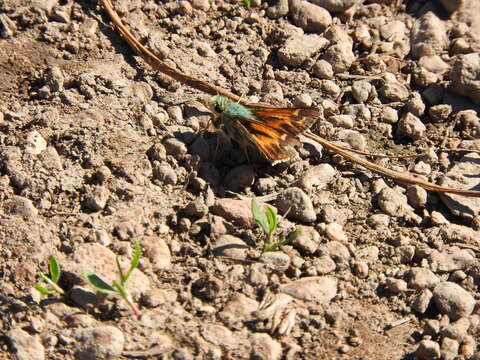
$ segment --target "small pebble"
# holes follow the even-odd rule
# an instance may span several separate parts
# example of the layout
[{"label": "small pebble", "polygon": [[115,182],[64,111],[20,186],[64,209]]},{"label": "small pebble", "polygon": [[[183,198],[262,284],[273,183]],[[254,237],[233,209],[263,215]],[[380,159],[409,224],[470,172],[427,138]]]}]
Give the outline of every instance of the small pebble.
[{"label": "small pebble", "polygon": [[307,223],[313,222],[316,218],[316,213],[310,198],[304,191],[296,187],[292,187],[284,190],[278,194],[276,201],[276,205],[280,213],[285,214],[288,219],[301,221]]}]

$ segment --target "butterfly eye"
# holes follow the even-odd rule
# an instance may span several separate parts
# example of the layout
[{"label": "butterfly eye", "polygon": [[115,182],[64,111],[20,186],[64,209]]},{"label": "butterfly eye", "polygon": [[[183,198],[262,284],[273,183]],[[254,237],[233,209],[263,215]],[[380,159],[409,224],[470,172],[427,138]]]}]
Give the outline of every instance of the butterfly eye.
[{"label": "butterfly eye", "polygon": [[221,113],[223,111],[219,104],[217,102],[214,106],[214,111],[217,113]]}]

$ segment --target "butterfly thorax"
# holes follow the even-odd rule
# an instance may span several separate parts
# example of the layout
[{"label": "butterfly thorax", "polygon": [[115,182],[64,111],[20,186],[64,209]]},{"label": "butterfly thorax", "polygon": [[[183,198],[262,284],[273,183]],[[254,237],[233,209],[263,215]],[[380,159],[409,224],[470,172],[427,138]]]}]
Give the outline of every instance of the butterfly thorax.
[{"label": "butterfly thorax", "polygon": [[239,118],[256,119],[256,118],[248,108],[243,105],[233,101],[226,97],[218,95],[213,97],[210,102],[210,106],[215,114],[213,121],[214,126],[222,131],[230,138],[238,142],[242,142],[244,140],[242,135],[238,133],[238,130],[235,126],[234,122]]}]

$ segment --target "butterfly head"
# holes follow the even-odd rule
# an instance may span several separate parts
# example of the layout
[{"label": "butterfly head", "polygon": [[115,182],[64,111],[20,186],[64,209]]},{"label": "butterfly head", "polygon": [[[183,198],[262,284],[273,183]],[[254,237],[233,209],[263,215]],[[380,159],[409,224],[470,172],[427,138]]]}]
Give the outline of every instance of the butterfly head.
[{"label": "butterfly head", "polygon": [[228,98],[224,96],[218,95],[216,95],[211,98],[209,106],[212,112],[213,112],[217,115],[222,113],[222,112],[226,110],[226,109],[232,101]]}]

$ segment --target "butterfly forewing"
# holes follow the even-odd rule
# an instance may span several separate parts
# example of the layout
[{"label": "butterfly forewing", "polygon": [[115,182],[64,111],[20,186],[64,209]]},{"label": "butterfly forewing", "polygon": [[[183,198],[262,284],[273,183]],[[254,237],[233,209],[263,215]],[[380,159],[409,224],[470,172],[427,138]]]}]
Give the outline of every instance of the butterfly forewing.
[{"label": "butterfly forewing", "polygon": [[298,142],[297,136],[308,129],[315,121],[318,114],[318,109],[311,108],[307,109],[271,108],[255,105],[249,107],[256,119],[239,117],[236,122],[236,126],[263,154],[268,160],[273,161],[286,160],[291,156],[291,152],[285,147]]}]

